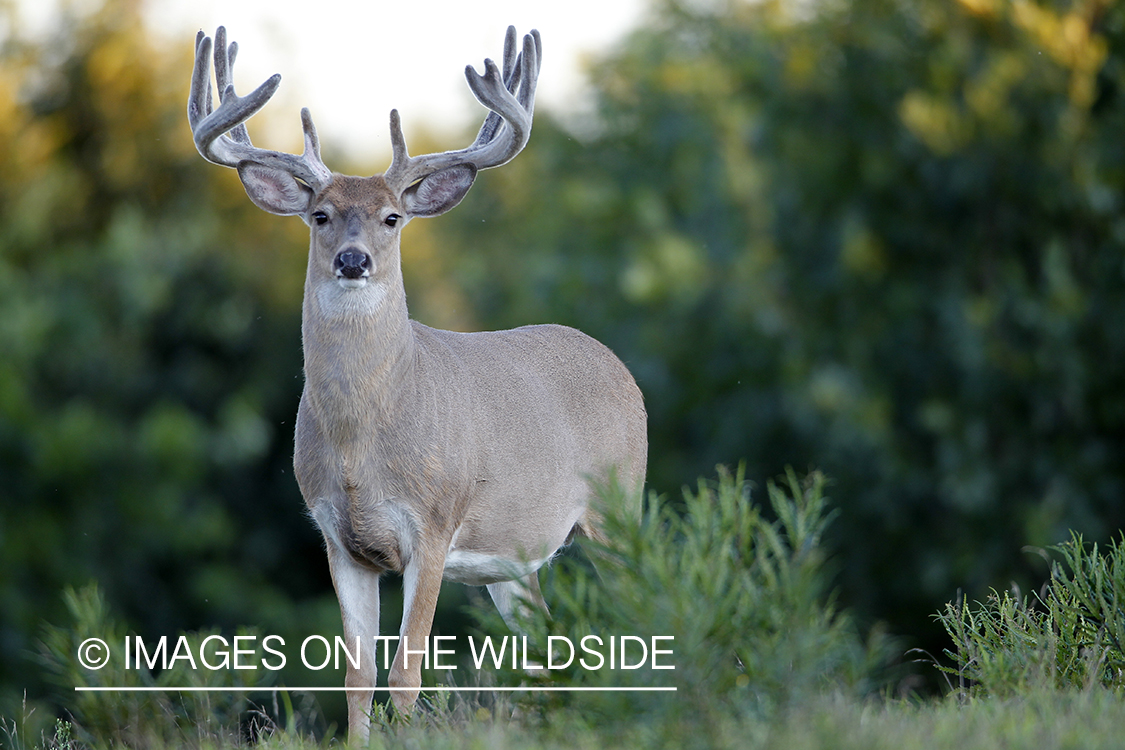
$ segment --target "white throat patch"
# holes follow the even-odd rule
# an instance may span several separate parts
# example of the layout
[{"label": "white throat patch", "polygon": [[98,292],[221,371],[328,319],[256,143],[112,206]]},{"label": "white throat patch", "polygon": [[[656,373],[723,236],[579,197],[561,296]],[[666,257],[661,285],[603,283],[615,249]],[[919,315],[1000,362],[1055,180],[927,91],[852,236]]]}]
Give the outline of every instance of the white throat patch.
[{"label": "white throat patch", "polygon": [[368,316],[376,314],[382,306],[387,294],[386,285],[366,277],[355,279],[338,278],[332,282],[317,284],[315,294],[318,305],[327,317]]}]

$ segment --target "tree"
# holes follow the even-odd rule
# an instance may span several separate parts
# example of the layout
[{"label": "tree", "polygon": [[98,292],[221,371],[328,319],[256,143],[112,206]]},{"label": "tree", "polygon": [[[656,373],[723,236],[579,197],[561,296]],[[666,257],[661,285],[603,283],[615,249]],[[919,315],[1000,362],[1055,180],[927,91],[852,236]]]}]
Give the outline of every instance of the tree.
[{"label": "tree", "polygon": [[638,376],[651,415],[650,483],[669,492],[717,463],[748,459],[748,475],[764,480],[790,465],[819,467],[833,477],[843,516],[835,528],[847,598],[871,619],[888,619],[894,632],[941,637],[929,616],[959,588],[979,592],[998,579],[1040,577],[1020,548],[1059,542],[1072,527],[1100,539],[1125,523],[1122,495],[1125,280],[1121,271],[1123,12],[1099,0],[1047,3],[842,0],[797,8],[789,3],[664,3],[649,24],[594,70],[599,116],[578,136],[540,117],[531,146],[521,159],[481,185],[441,227],[453,268],[486,328],[550,319],[577,324],[615,347]]},{"label": "tree", "polygon": [[14,32],[0,44],[0,347],[0,608],[0,702],[15,707],[24,689],[41,695],[40,672],[27,664],[42,623],[63,621],[62,589],[97,580],[130,626],[147,635],[251,623],[283,631],[304,615],[303,628],[337,629],[333,610],[317,603],[332,595],[318,537],[307,522],[291,471],[291,428],[301,384],[298,310],[306,239],[299,224],[270,221],[248,202],[232,173],[209,168],[193,149],[184,111],[192,51],[190,42],[166,50],[142,28],[137,2],[110,0],[87,16],[66,15],[51,38],[33,42]]}]

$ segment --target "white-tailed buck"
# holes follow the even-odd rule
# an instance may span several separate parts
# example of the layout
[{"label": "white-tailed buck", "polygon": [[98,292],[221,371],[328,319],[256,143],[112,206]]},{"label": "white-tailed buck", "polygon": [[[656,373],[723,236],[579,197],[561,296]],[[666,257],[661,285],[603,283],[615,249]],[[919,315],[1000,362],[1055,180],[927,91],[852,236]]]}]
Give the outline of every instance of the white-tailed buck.
[{"label": "white-tailed buck", "polygon": [[590,508],[592,485],[614,473],[638,497],[646,469],[646,415],[641,394],[626,367],[608,348],[574,329],[550,324],[474,334],[436,330],[409,319],[400,264],[400,232],[413,217],[437,216],[459,204],[480,169],[500,166],[515,157],[528,141],[541,54],[540,36],[534,30],[517,50],[515,28],[508,28],[502,68],[487,59],[483,76],[467,66],[468,86],[490,111],[474,143],[464,150],[409,157],[396,110],[390,113],[393,159],[385,174],[365,178],[335,174],[323,165],[309,110],[301,110],[305,151],[299,156],[253,147],[244,124],[275,92],[281,79],[276,74],[244,98],[235,94],[231,76],[237,48],[218,28],[213,58],[221,104],[213,109],[210,79],[211,39],[198,33],[188,113],[196,147],[208,161],[236,169],[252,202],[270,213],[301,216],[311,231],[302,327],[306,381],[296,421],[295,472],[308,508],[323,533],[347,642],[361,641],[361,667],[346,668],[351,739],[365,739],[375,684],[374,636],[379,634],[379,577],[388,570],[402,574],[405,598],[398,650],[387,678],[397,710],[410,711],[421,684],[420,655],[404,663],[404,645],[418,653],[428,638],[442,578],[486,587],[506,620],[522,590],[541,605],[536,571],[576,534],[599,537],[597,513]]}]

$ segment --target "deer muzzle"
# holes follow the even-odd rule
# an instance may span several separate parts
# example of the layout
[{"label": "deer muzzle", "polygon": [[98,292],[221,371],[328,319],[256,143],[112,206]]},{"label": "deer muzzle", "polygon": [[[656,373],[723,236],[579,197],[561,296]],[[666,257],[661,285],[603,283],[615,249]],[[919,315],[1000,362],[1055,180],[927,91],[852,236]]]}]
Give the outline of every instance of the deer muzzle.
[{"label": "deer muzzle", "polygon": [[359,248],[349,247],[342,250],[335,256],[334,265],[336,276],[340,279],[356,280],[371,276],[372,259],[368,253]]}]

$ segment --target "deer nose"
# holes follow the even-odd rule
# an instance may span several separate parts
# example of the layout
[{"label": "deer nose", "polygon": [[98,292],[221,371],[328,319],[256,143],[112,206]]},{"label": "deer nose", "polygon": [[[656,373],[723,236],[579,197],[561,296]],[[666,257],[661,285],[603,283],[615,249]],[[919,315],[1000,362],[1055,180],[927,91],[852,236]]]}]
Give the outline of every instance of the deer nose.
[{"label": "deer nose", "polygon": [[365,252],[357,248],[348,248],[343,250],[336,255],[334,263],[336,274],[348,279],[357,279],[370,275],[371,257]]}]

